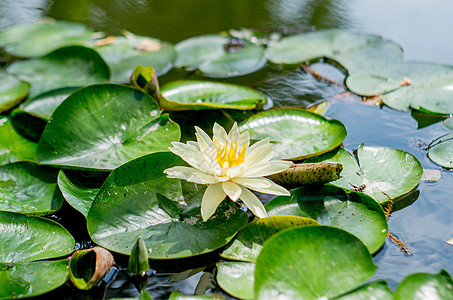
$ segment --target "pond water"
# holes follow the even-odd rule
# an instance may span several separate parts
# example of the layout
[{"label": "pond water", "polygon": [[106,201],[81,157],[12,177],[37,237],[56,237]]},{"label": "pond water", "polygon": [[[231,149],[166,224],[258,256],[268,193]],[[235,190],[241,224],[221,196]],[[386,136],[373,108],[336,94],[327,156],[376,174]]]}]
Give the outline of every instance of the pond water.
[{"label": "pond water", "polygon": [[[417,0],[351,1],[331,0],[218,0],[214,1],[200,0],[183,1],[175,0],[56,0],[52,1],[38,0],[21,1],[13,0],[1,0],[0,5],[0,28],[20,23],[33,22],[44,17],[82,22],[95,29],[118,35],[123,29],[137,34],[150,36],[176,43],[188,37],[230,29],[251,28],[295,32],[326,28],[344,28],[356,32],[377,34],[398,43],[404,49],[405,59],[453,65],[453,2],[444,0],[423,1]],[[417,157],[425,169],[441,169],[427,158],[424,147],[433,139],[447,132],[438,118],[395,111],[387,107],[382,108],[361,104],[357,97],[333,97],[345,91],[338,86],[318,81],[303,71],[296,72],[289,76],[270,80],[275,73],[271,70],[263,70],[254,75],[234,79],[235,83],[249,84],[279,99],[275,106],[305,105],[324,99],[330,100],[325,116],[340,119],[349,131],[343,146],[348,150],[353,150],[363,143],[368,146],[386,146],[408,151]],[[392,289],[407,275],[418,272],[439,272],[442,267],[453,275],[453,247],[445,242],[453,237],[453,199],[451,189],[453,185],[453,171],[442,170],[442,178],[436,182],[420,182],[418,198],[412,205],[393,213],[389,221],[389,231],[408,246],[411,256],[401,252],[397,245],[389,240],[373,259],[379,268],[371,280],[386,279]],[[164,298],[175,288],[186,294],[194,293],[201,273],[189,279],[174,284],[166,283],[170,275],[163,274],[152,276],[147,288],[155,299]],[[132,284],[117,279],[107,291],[107,298],[115,297],[136,296],[137,292]],[[337,69],[323,65],[315,66],[340,83],[344,77]],[[162,78],[163,82],[171,80],[177,75],[170,73]]]}]

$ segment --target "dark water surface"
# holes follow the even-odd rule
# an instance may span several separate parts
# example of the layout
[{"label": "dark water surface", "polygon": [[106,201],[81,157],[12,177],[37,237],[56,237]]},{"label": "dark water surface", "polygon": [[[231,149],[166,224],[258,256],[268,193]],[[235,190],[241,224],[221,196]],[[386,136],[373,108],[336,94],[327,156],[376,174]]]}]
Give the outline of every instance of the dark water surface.
[{"label": "dark water surface", "polygon": [[[109,1],[91,0],[0,0],[0,28],[20,23],[33,22],[44,17],[82,22],[97,30],[118,34],[125,29],[137,34],[150,36],[175,43],[192,36],[248,27],[280,30],[288,32],[327,28],[343,28],[357,32],[378,34],[401,45],[405,53],[405,59],[453,65],[453,1],[387,0],[383,1],[273,0],[193,0],[189,1],[173,0],[115,0]],[[349,131],[343,147],[351,151],[363,143],[368,146],[385,146],[405,150],[416,156],[426,169],[441,169],[429,160],[423,147],[432,140],[449,131],[435,118],[429,118],[423,115],[398,112],[388,108],[362,105],[356,97],[333,98],[344,89],[315,79],[301,70],[284,77],[271,79],[277,72],[265,69],[262,77],[269,79],[254,86],[278,99],[275,106],[304,105],[323,99],[331,99],[325,116],[340,119]],[[417,272],[439,272],[442,267],[453,275],[453,246],[446,244],[447,239],[453,238],[453,171],[442,170],[442,178],[437,182],[421,182],[418,188],[419,197],[412,205],[393,213],[389,221],[389,230],[409,247],[412,255],[403,254],[394,243],[388,240],[383,248],[373,259],[379,268],[372,279],[386,279],[392,289],[407,275]],[[148,289],[156,299],[167,297],[170,291],[179,288],[182,293],[193,294],[201,273],[185,281],[173,284],[167,283],[170,275],[159,275],[151,278]],[[107,291],[107,297],[137,296],[135,286],[121,280],[116,280]],[[329,74],[340,81],[345,77],[335,69],[320,65]],[[236,83],[254,84],[254,74],[243,78],[234,79]],[[161,80],[171,80],[170,74]]]}]

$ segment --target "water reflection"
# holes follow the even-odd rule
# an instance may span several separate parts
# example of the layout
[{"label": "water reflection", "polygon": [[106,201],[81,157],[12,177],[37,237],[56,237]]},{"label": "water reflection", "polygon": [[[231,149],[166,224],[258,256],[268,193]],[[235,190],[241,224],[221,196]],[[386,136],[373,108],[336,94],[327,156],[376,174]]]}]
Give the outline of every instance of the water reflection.
[{"label": "water reflection", "polygon": [[347,27],[349,22],[348,9],[349,2],[338,0],[283,0],[275,1],[271,0],[266,2],[266,7],[270,14],[271,19],[274,25],[278,24],[280,26],[292,26],[306,28],[315,27],[319,29],[332,28],[342,28]]},{"label": "water reflection", "polygon": [[36,22],[47,15],[50,4],[48,0],[0,0],[0,29],[13,25],[17,24],[28,23]]}]

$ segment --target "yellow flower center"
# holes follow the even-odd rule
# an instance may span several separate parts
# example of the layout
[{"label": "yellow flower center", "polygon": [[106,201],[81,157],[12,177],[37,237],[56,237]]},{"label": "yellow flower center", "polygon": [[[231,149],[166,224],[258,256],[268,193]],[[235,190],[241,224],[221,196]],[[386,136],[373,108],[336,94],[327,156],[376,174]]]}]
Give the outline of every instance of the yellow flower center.
[{"label": "yellow flower center", "polygon": [[217,143],[217,150],[216,159],[218,163],[222,168],[227,169],[240,164],[244,162],[245,156],[246,144],[240,149],[238,149],[238,144],[232,140],[224,145],[223,146]]}]

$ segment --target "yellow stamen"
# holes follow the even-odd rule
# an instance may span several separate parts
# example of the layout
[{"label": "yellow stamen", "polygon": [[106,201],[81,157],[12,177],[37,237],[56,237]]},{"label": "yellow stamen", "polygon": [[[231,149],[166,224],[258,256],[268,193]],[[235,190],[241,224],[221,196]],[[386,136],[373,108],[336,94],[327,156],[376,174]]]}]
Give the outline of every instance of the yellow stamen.
[{"label": "yellow stamen", "polygon": [[222,168],[227,169],[240,164],[244,162],[245,156],[246,144],[243,145],[242,149],[238,149],[238,144],[231,139],[230,143],[226,142],[224,146],[218,144],[216,158],[217,161]]}]

